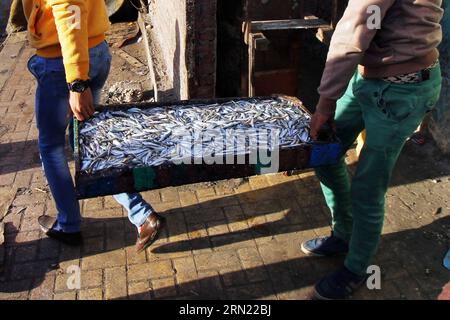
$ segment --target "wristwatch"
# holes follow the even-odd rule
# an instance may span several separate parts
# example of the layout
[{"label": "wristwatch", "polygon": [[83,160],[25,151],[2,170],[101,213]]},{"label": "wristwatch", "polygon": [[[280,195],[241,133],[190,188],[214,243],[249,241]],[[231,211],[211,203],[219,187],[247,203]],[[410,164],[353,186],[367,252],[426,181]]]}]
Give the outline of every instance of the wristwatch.
[{"label": "wristwatch", "polygon": [[76,80],[71,83],[68,83],[68,87],[70,91],[74,92],[81,93],[88,89],[90,85],[90,81],[88,80]]}]

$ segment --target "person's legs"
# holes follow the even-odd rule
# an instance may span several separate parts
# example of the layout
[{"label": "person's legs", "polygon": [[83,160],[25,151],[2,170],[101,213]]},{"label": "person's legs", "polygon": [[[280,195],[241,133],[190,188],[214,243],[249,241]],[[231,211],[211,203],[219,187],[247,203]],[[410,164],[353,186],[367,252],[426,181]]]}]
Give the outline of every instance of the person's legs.
[{"label": "person's legs", "polygon": [[[110,69],[111,57],[107,43],[105,42],[90,50],[90,70],[91,88],[94,98],[94,103],[99,104],[101,91],[108,77]],[[154,211],[150,204],[146,202],[139,193],[124,193],[114,196],[114,199],[127,210],[129,220],[138,228],[143,225]]]},{"label": "person's legs", "polygon": [[347,257],[342,268],[322,278],[315,286],[315,296],[320,299],[345,299],[364,283],[367,276],[367,269],[378,247],[384,219],[384,207],[385,195],[395,163],[406,140],[415,130],[427,111],[431,110],[438,99],[441,83],[440,67],[432,68],[430,79],[417,84],[394,84],[378,80],[361,80],[354,92],[356,98],[361,106],[366,133],[366,141],[361,153],[355,176],[352,180],[351,191],[351,210],[353,218],[353,225]]},{"label": "person's legs", "polygon": [[353,222],[352,221],[351,203],[350,182],[347,167],[345,163],[345,153],[354,142],[359,134],[365,128],[362,119],[361,107],[355,97],[353,91],[358,85],[360,78],[355,74],[344,96],[337,102],[337,106],[335,118],[336,130],[337,136],[343,144],[343,155],[339,161],[339,163],[335,165],[316,168],[316,174],[320,181],[324,196],[332,215],[332,220],[333,234],[339,238],[348,241],[351,236]]},{"label": "person's legs", "polygon": [[57,216],[57,222],[53,229],[69,233],[79,232],[81,218],[79,204],[76,198],[72,179],[64,151],[65,145],[65,136],[66,130],[69,120],[69,93],[66,84],[64,67],[61,59],[47,59],[36,56],[33,56],[28,63],[29,70],[36,77],[38,84],[36,92],[36,106],[35,104],[37,124],[39,132],[38,142],[42,164],[58,211]]},{"label": "person's legs", "polygon": [[427,111],[433,108],[439,97],[441,83],[440,68],[436,67],[431,72],[431,79],[417,84],[394,84],[385,82],[381,80],[364,80],[364,84],[358,92],[356,96],[362,107],[364,121],[366,129],[366,142],[361,154],[355,176],[353,177],[351,191],[353,222],[353,230],[348,255],[344,265],[355,274],[365,274],[378,246],[384,220],[384,212],[385,196],[394,166],[406,140],[413,133],[424,117]]}]

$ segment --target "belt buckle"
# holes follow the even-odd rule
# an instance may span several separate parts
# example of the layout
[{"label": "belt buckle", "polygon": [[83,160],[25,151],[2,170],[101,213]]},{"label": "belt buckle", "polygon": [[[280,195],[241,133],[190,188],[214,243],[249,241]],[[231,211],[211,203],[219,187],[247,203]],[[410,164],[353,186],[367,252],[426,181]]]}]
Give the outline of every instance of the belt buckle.
[{"label": "belt buckle", "polygon": [[424,69],[426,70],[422,70],[421,73],[422,81],[426,81],[430,79],[431,73],[429,69]]}]

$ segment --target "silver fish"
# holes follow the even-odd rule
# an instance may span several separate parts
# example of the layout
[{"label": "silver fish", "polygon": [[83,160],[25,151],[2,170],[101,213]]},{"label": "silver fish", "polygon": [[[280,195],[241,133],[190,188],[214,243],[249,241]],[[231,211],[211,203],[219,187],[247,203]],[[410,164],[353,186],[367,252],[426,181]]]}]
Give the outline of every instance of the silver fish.
[{"label": "silver fish", "polygon": [[[107,110],[95,113],[91,119],[80,124],[79,136],[81,157],[81,171],[91,173],[111,168],[150,167],[172,162],[188,157],[193,158],[201,158],[206,154],[232,155],[249,154],[255,140],[259,147],[270,148],[278,147],[285,148],[299,145],[310,141],[309,132],[310,116],[291,102],[274,98],[268,99],[235,100],[221,104],[212,104],[184,105],[141,109],[134,107],[127,110]],[[238,138],[243,132],[245,137]],[[230,133],[237,136],[231,138]],[[277,137],[276,141],[270,137]]]}]

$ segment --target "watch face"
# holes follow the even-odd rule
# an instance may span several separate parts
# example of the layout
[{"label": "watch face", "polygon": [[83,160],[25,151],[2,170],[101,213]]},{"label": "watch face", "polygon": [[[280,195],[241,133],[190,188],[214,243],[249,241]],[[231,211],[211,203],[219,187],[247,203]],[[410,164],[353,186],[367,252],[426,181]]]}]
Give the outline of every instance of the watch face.
[{"label": "watch face", "polygon": [[86,87],[84,83],[80,82],[75,82],[72,87],[73,89],[73,91],[77,92],[81,92],[85,91]]}]

